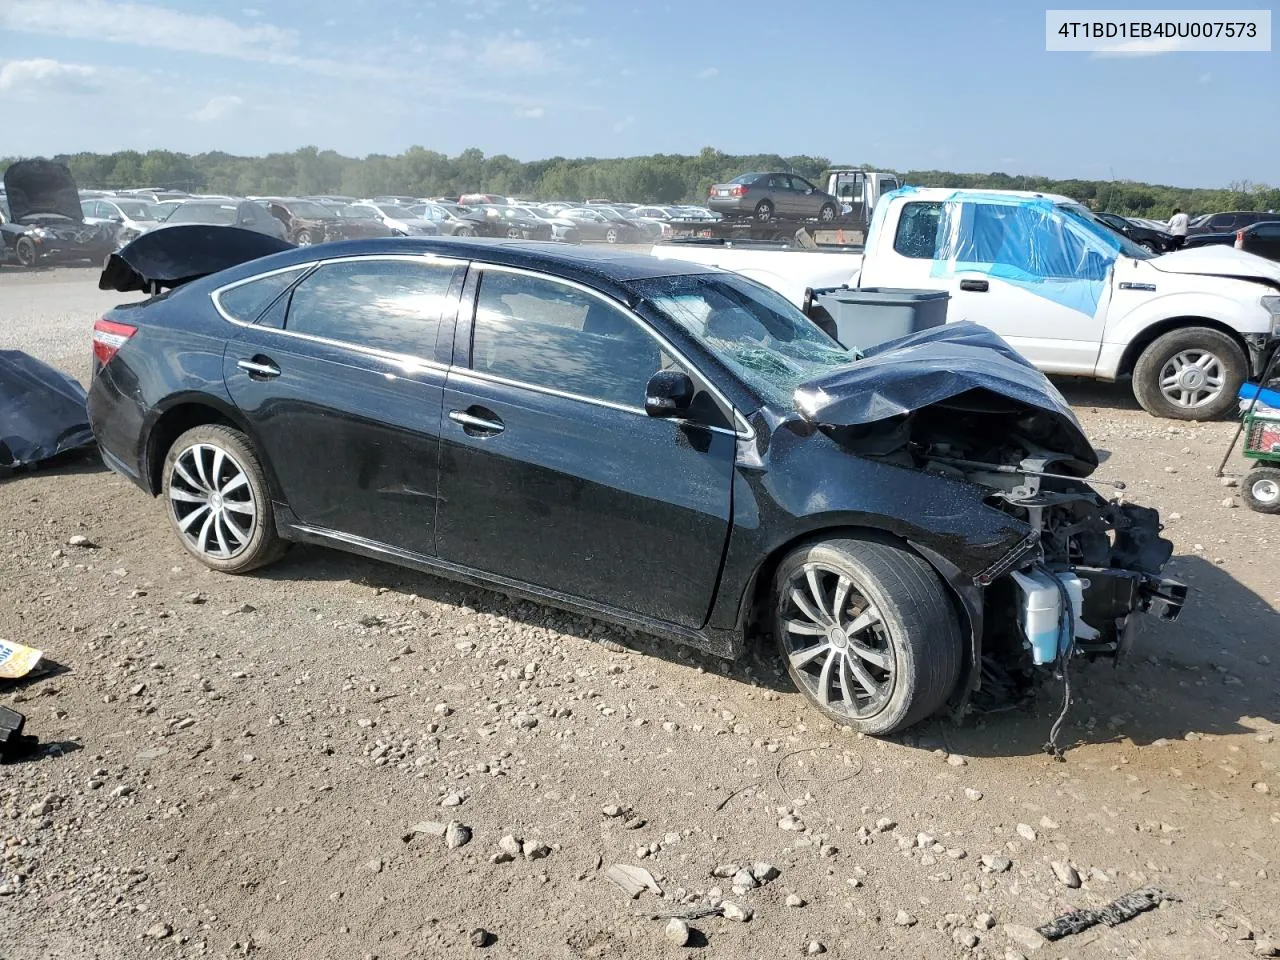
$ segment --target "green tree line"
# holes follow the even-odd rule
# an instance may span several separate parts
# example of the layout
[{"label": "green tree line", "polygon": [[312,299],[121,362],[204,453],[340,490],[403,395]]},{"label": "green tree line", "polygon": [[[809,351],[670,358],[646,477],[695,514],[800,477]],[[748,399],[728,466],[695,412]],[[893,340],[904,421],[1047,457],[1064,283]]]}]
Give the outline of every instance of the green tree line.
[{"label": "green tree line", "polygon": [[[358,159],[308,145],[292,152],[250,158],[216,151],[191,155],[164,150],[64,154],[55,158],[68,164],[81,188],[116,189],[147,187],[237,195],[287,195],[338,194],[365,197],[377,195],[454,196],[471,191],[532,198],[580,200],[597,197],[653,203],[701,202],[709,186],[745,172],[782,170],[797,173],[823,185],[823,172],[837,165],[878,169],[870,164],[833,164],[828,158],[815,156],[731,155],[707,146],[695,155],[663,154],[621,158],[552,158],[523,162],[502,154],[487,156],[474,147],[452,156],[415,145],[399,155],[374,154]],[[965,188],[1018,189],[1058,193],[1122,215],[1167,219],[1175,206],[1193,214],[1233,209],[1280,210],[1280,189],[1242,181],[1223,189],[1189,188],[1126,181],[1066,180],[998,173],[957,173],[934,170],[895,170],[909,185]],[[17,158],[0,159],[1,170]]]}]

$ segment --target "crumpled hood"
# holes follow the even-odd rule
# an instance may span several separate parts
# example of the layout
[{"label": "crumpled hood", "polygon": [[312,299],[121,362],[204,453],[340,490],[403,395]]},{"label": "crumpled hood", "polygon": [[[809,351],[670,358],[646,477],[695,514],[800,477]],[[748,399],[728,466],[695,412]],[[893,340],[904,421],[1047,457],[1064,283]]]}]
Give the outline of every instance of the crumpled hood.
[{"label": "crumpled hood", "polygon": [[795,392],[796,407],[805,419],[820,426],[847,427],[877,423],[935,405],[963,411],[1023,412],[1031,415],[1028,424],[1045,450],[1071,456],[1090,473],[1099,465],[1097,455],[1067,402],[1049,380],[996,334],[984,327],[968,321],[946,324],[871,348],[857,361],[802,384]]},{"label": "crumpled hood", "polygon": [[23,352],[15,350],[0,350],[0,468],[11,468],[44,460],[70,450],[91,445],[93,440],[86,409],[86,395],[82,386],[72,378]]},{"label": "crumpled hood", "polygon": [[173,288],[248,261],[294,248],[294,244],[259,232],[237,227],[200,224],[184,224],[160,227],[142,234],[109,257],[98,283],[100,289],[124,292],[150,290],[154,288]]},{"label": "crumpled hood", "polygon": [[1274,285],[1280,285],[1280,264],[1228,245],[1214,245],[1184,249],[1167,254],[1145,261],[1162,272],[1265,280]]},{"label": "crumpled hood", "polygon": [[3,178],[11,217],[18,221],[35,214],[57,214],[78,222],[84,218],[76,183],[67,165],[43,159],[16,161],[6,169]]}]

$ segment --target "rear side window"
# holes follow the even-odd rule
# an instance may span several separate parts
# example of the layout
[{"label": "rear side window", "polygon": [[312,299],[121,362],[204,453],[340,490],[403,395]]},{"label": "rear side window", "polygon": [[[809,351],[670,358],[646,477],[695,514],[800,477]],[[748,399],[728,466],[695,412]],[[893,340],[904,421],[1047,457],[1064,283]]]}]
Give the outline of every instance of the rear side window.
[{"label": "rear side window", "polygon": [[1236,218],[1234,214],[1222,214],[1213,216],[1208,224],[1210,228],[1224,231],[1234,226]]},{"label": "rear side window", "polygon": [[914,201],[903,205],[894,241],[894,251],[903,256],[918,259],[934,259],[937,253],[939,223],[942,207],[942,202]]},{"label": "rear side window", "polygon": [[295,269],[260,277],[220,291],[215,294],[215,302],[224,314],[241,323],[254,323],[273,302],[308,269],[309,265]]},{"label": "rear side window", "polygon": [[528,385],[635,408],[643,408],[646,384],[651,376],[671,362],[654,339],[630,315],[595,296],[547,278],[487,270],[482,276],[473,331],[472,369]]},{"label": "rear side window", "polygon": [[431,358],[454,271],[451,266],[402,260],[369,259],[323,264],[293,290],[284,329],[288,332],[385,352],[421,358]]}]

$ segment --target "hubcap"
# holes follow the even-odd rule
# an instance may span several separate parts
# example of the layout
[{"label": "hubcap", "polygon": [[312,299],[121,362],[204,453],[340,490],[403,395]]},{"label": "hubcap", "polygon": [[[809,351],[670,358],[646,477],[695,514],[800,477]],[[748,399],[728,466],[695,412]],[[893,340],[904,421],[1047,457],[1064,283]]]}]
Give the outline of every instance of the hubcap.
[{"label": "hubcap", "polygon": [[1175,405],[1188,408],[1203,406],[1216,400],[1222,392],[1225,378],[1222,360],[1213,353],[1202,350],[1185,350],[1169,359],[1161,370],[1160,384],[1163,394]]},{"label": "hubcap", "polygon": [[785,652],[808,693],[825,708],[852,719],[863,719],[878,713],[885,705],[894,687],[894,657],[886,627],[878,611],[845,574],[818,563],[805,564],[789,581],[782,603],[781,624]]},{"label": "hubcap", "polygon": [[231,559],[243,551],[253,535],[257,521],[256,502],[244,468],[232,455],[212,444],[202,443],[187,448],[176,459],[169,480],[169,498],[172,515],[182,536],[198,553],[217,559]]},{"label": "hubcap", "polygon": [[299,246],[304,246],[311,245],[312,242],[310,234],[304,233],[299,235],[297,242]]},{"label": "hubcap", "polygon": [[1255,481],[1251,487],[1252,495],[1257,502],[1269,505],[1280,500],[1280,483],[1270,478],[1263,478]]}]

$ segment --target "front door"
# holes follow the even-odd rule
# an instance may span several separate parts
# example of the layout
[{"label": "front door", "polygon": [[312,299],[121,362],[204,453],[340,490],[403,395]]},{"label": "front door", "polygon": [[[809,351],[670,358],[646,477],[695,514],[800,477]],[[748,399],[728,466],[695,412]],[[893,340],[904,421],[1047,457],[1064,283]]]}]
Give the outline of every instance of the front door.
[{"label": "front door", "polygon": [[441,406],[446,367],[437,354],[437,336],[449,340],[462,271],[461,264],[418,257],[362,257],[321,263],[229,344],[224,361],[224,377],[235,403],[246,414],[292,515],[304,526],[427,555],[434,554]]},{"label": "front door", "polygon": [[646,382],[655,371],[680,363],[630,311],[582,287],[530,272],[486,267],[480,273],[470,341],[460,336],[456,362],[445,387],[438,546],[440,559],[563,594],[688,627],[702,626],[708,614],[728,534],[736,440],[728,420],[706,427],[647,417],[643,408]]}]

